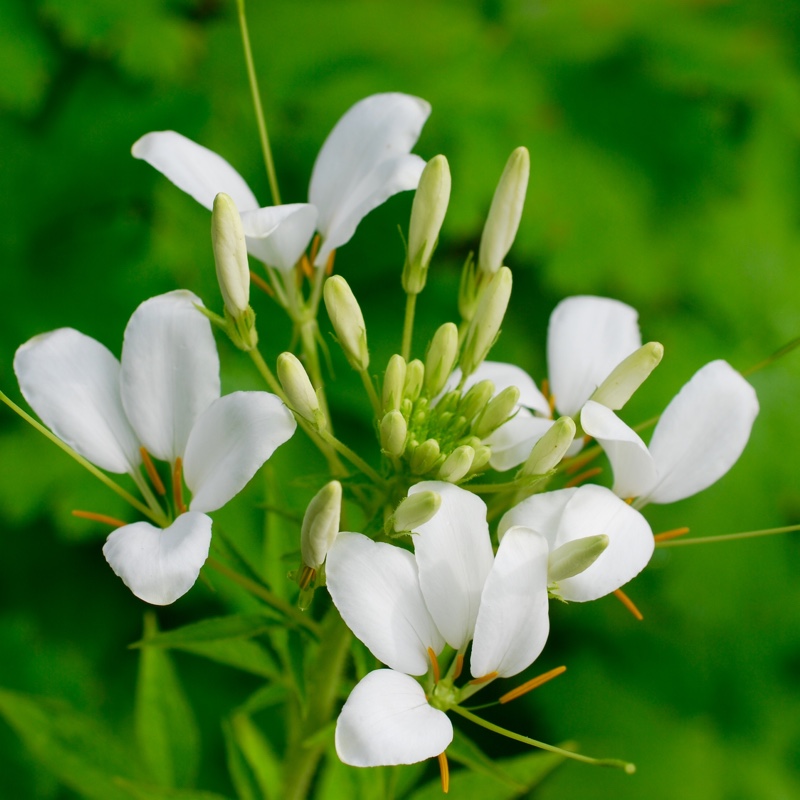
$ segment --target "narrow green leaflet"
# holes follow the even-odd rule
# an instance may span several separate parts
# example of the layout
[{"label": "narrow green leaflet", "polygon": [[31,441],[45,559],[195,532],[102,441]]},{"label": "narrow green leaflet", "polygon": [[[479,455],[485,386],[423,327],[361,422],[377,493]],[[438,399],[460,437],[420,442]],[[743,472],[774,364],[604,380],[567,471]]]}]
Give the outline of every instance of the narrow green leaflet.
[{"label": "narrow green leaflet", "polygon": [[243,757],[260,791],[260,797],[279,800],[281,796],[282,777],[280,761],[262,732],[253,722],[249,716],[238,711],[230,718],[230,730],[232,735],[233,743]]},{"label": "narrow green leaflet", "polygon": [[232,724],[230,720],[223,720],[222,727],[226,751],[226,761],[230,778],[237,794],[238,800],[261,800],[257,783],[254,775],[237,743]]},{"label": "narrow green leaflet", "polygon": [[[146,646],[141,649],[135,711],[135,731],[140,754],[152,777],[160,785],[171,788],[189,786],[195,777],[201,754],[199,729],[191,706],[184,692],[168,651],[163,648]],[[144,617],[144,640],[158,635],[155,613],[149,612]]]},{"label": "narrow green leaflet", "polygon": [[126,791],[128,799],[137,800],[230,800],[225,796],[211,792],[188,789],[175,789],[150,786],[137,783],[124,779],[118,779],[118,785]]}]

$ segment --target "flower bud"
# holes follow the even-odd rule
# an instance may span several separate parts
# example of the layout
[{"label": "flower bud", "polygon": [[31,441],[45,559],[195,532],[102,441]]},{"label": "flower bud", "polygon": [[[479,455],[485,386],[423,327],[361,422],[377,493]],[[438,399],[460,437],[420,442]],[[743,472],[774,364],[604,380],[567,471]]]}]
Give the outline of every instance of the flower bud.
[{"label": "flower bud", "polygon": [[482,438],[488,437],[494,431],[507,421],[509,417],[517,408],[520,392],[516,386],[508,386],[489,402],[479,420],[475,429],[476,435]]},{"label": "flower bud", "polygon": [[339,343],[352,367],[361,372],[369,367],[369,357],[365,324],[359,305],[346,281],[340,276],[332,276],[326,280],[323,290],[325,305]]},{"label": "flower bud", "polygon": [[389,360],[385,374],[382,389],[382,405],[384,411],[399,410],[404,394],[404,389],[407,367],[405,359],[402,356],[395,354]]},{"label": "flower bud", "polygon": [[441,495],[435,491],[427,490],[410,495],[402,500],[395,511],[392,518],[394,531],[414,531],[432,518],[441,506]]},{"label": "flower bud", "polygon": [[494,383],[490,380],[486,379],[474,384],[463,396],[458,408],[458,413],[470,421],[483,411],[491,400],[495,392],[495,388]]},{"label": "flower bud", "polygon": [[556,583],[579,574],[589,568],[607,548],[609,543],[609,537],[603,534],[586,537],[570,541],[557,548],[549,554],[548,563],[548,584]]},{"label": "flower bud", "polygon": [[435,333],[431,341],[426,355],[424,377],[424,386],[428,397],[435,397],[444,387],[453,369],[458,354],[458,329],[454,323],[449,322],[440,326]]},{"label": "flower bud", "polygon": [[218,193],[215,198],[213,204],[211,234],[218,281],[226,308],[234,319],[245,313],[249,306],[250,273],[245,238],[239,213],[233,200],[226,193]]},{"label": "flower bud", "polygon": [[491,447],[481,444],[474,448],[475,452],[475,456],[470,469],[470,473],[475,473],[481,470],[488,465],[491,458]]},{"label": "flower bud", "polygon": [[440,456],[440,449],[438,441],[434,439],[428,439],[417,446],[411,454],[410,461],[410,467],[413,474],[422,475],[430,471],[435,465]]},{"label": "flower bud", "polygon": [[506,267],[501,267],[483,293],[468,332],[461,361],[461,367],[464,375],[471,375],[485,359],[498,336],[509,300],[512,286],[512,272]]},{"label": "flower bud", "polygon": [[557,466],[574,440],[576,429],[575,422],[569,417],[564,416],[558,419],[536,443],[520,471],[519,475],[539,476],[544,475]]},{"label": "flower bud", "polygon": [[402,283],[404,291],[410,294],[418,294],[424,288],[430,261],[437,242],[449,201],[451,185],[451,177],[447,159],[442,155],[437,155],[427,163],[421,175],[412,206],[408,243],[408,252],[402,276]]},{"label": "flower bud", "polygon": [[619,363],[593,394],[590,399],[603,405],[613,410],[620,410],[661,361],[664,351],[663,345],[657,342],[650,342],[639,348]]},{"label": "flower bud", "polygon": [[301,555],[304,564],[318,571],[325,560],[327,553],[339,531],[342,495],[342,488],[340,483],[334,480],[325,485],[311,500],[304,516],[301,531]]},{"label": "flower bud", "polygon": [[300,416],[312,422],[320,430],[325,424],[325,417],[321,410],[317,395],[304,367],[297,357],[287,351],[278,356],[277,365],[277,373],[282,387],[293,410],[297,412]]},{"label": "flower bud", "polygon": [[437,479],[452,483],[456,483],[467,475],[473,463],[475,456],[475,450],[468,445],[464,445],[455,449],[447,458],[441,466],[438,472]]},{"label": "flower bud", "polygon": [[413,402],[417,400],[420,394],[423,385],[424,377],[424,364],[418,359],[414,359],[407,364],[405,383],[403,392],[405,398],[409,399]]},{"label": "flower bud", "polygon": [[478,261],[478,270],[485,273],[495,274],[501,266],[512,245],[518,229],[524,204],[530,169],[530,159],[528,151],[525,147],[519,147],[511,153],[495,192],[481,238]]},{"label": "flower bud", "polygon": [[380,422],[380,438],[382,450],[388,455],[394,457],[398,457],[403,454],[407,432],[407,424],[405,419],[399,411],[394,410],[387,413]]}]

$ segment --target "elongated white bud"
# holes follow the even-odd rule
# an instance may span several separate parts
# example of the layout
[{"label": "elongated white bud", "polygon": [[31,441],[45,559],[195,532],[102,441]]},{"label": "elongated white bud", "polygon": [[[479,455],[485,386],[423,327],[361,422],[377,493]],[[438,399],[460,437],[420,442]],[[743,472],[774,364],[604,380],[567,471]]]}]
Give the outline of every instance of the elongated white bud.
[{"label": "elongated white bud", "polygon": [[428,490],[411,495],[403,499],[396,509],[392,518],[393,529],[397,532],[404,531],[413,531],[430,520],[439,509],[442,501],[440,494],[434,491]]},{"label": "elongated white bud", "polygon": [[471,375],[485,359],[499,333],[511,294],[512,282],[511,270],[502,266],[484,292],[477,308],[467,336],[461,361],[461,368],[465,375]]},{"label": "elongated white bud", "polygon": [[535,444],[528,458],[520,470],[520,475],[540,476],[546,474],[558,465],[572,443],[576,432],[575,422],[569,417],[560,417]]},{"label": "elongated white bud", "polygon": [[514,241],[519,226],[527,189],[530,167],[530,159],[528,151],[525,147],[519,147],[512,152],[502,174],[494,195],[481,238],[478,261],[478,268],[481,272],[493,274],[499,270]]},{"label": "elongated white bud", "polygon": [[249,306],[250,275],[245,237],[239,213],[233,200],[226,193],[220,193],[214,198],[212,216],[212,243],[219,286],[227,311],[235,318],[246,312]]},{"label": "elongated white bud", "polygon": [[424,378],[424,386],[428,397],[435,397],[444,387],[454,367],[458,351],[458,329],[454,323],[448,322],[439,327],[433,336],[426,355]]},{"label": "elongated white bud", "polygon": [[490,380],[486,379],[474,384],[464,395],[458,407],[458,413],[467,419],[470,420],[481,414],[494,395],[495,391],[495,384]]},{"label": "elongated white bud", "polygon": [[420,394],[424,380],[424,365],[419,359],[415,359],[407,363],[406,375],[404,389],[404,397],[412,401],[416,401]]},{"label": "elongated white bud", "polygon": [[326,280],[323,292],[326,309],[333,325],[338,341],[352,367],[361,372],[369,367],[369,357],[365,324],[360,307],[347,282],[340,276],[334,276]]},{"label": "elongated white bud", "polygon": [[434,439],[428,439],[417,446],[411,455],[410,460],[410,467],[412,472],[418,475],[422,475],[430,471],[435,465],[440,455],[440,449],[438,441]]},{"label": "elongated white bud", "polygon": [[650,342],[637,349],[620,363],[594,392],[590,399],[613,410],[620,410],[661,361],[664,351],[663,345],[657,342]]},{"label": "elongated white bud", "polygon": [[609,538],[605,533],[574,540],[566,543],[551,552],[548,559],[548,583],[556,583],[579,574],[592,565],[606,549],[609,543]]},{"label": "elongated white bud", "polygon": [[339,532],[342,495],[342,488],[340,483],[334,480],[325,485],[311,500],[304,516],[301,531],[301,555],[304,564],[318,571],[324,562],[328,551]]},{"label": "elongated white bud", "polygon": [[382,388],[382,405],[385,412],[399,409],[404,395],[404,389],[407,367],[405,359],[401,356],[395,353],[389,360],[384,377]]},{"label": "elongated white bud", "polygon": [[516,410],[519,399],[520,391],[516,386],[508,386],[489,402],[479,420],[475,431],[476,435],[482,438],[486,438],[495,430],[508,420],[509,416]]},{"label": "elongated white bud", "polygon": [[407,432],[407,424],[405,419],[399,411],[394,410],[387,413],[381,421],[380,428],[380,437],[382,450],[388,455],[394,457],[398,457],[403,454]]},{"label": "elongated white bud", "polygon": [[472,466],[475,456],[475,450],[470,446],[464,445],[455,449],[447,458],[441,466],[438,473],[438,479],[452,483],[456,483],[466,476]]},{"label": "elongated white bud", "polygon": [[287,351],[278,356],[277,365],[277,371],[279,380],[292,409],[304,418],[315,424],[318,429],[325,426],[325,417],[321,410],[317,395],[305,369],[297,357]]}]

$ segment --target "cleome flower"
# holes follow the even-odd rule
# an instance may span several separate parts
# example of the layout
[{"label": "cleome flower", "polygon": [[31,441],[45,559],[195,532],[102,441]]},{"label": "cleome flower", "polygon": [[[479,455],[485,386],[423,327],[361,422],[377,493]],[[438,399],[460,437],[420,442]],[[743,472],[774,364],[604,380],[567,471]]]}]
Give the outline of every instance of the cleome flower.
[{"label": "cleome flower", "polygon": [[[34,337],[17,350],[13,364],[23,396],[49,428],[80,455],[107,472],[129,474],[165,523],[163,529],[144,521],[122,526],[110,535],[103,549],[108,563],[137,597],[156,605],[170,604],[191,589],[209,552],[212,520],[206,514],[220,508],[239,492],[272,453],[294,433],[296,422],[277,396],[264,392],[237,392],[220,397],[219,360],[209,320],[196,308],[202,301],[189,291],[175,291],[146,300],[136,309],[126,328],[120,361],[99,342],[73,329],[64,328]],[[140,469],[144,465],[156,490],[167,494],[149,456],[168,462],[173,482],[173,512],[165,514]],[[183,480],[193,496],[187,506],[182,499]]]},{"label": "cleome flower", "polygon": [[[338,719],[335,736],[337,753],[343,762],[357,767],[412,763],[442,754],[453,739],[453,726],[445,713],[495,678],[514,676],[529,666],[542,652],[549,630],[547,607],[547,545],[543,537],[526,527],[508,527],[495,557],[491,546],[485,505],[479,497],[448,482],[430,481],[413,485],[408,495],[434,491],[442,497],[438,512],[414,530],[414,553],[355,533],[340,533],[327,555],[327,585],[334,603],[350,629],[387,668],[371,672],[353,689]],[[472,642],[470,672],[475,680],[458,689],[455,685],[467,647]],[[437,656],[446,652],[451,663],[445,675],[440,673]],[[413,676],[426,676],[425,687]]]},{"label": "cleome flower", "polygon": [[360,221],[372,210],[398,192],[416,188],[425,163],[420,157],[410,153],[430,112],[430,105],[422,99],[401,93],[386,93],[368,96],[352,106],[337,123],[323,144],[313,168],[309,189],[309,202],[262,207],[240,174],[222,157],[174,131],[151,132],[140,138],[132,147],[134,157],[145,160],[210,211],[215,197],[220,191],[230,195],[240,212],[249,253],[268,265],[283,271],[291,270],[308,246],[316,229],[323,240],[314,264],[323,267],[332,251],[349,241]]}]

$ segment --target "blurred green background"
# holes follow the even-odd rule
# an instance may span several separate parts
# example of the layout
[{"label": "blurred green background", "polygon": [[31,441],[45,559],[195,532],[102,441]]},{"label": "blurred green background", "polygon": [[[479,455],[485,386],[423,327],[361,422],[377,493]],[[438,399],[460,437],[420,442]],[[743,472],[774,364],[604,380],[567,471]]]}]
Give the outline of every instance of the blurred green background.
[{"label": "blurred green background", "polygon": [[[559,298],[584,292],[616,297],[638,308],[644,338],[665,344],[665,361],[625,411],[631,423],[658,413],[699,366],[721,356],[743,371],[800,334],[800,3],[783,0],[553,0],[417,1],[249,0],[249,21],[283,198],[302,202],[316,151],[334,122],[356,99],[391,89],[425,97],[434,107],[415,152],[448,155],[453,176],[452,201],[426,291],[420,300],[416,350],[437,324],[456,317],[456,292],[462,259],[476,246],[495,183],[512,148],[524,144],[531,152],[531,183],[520,232],[508,261],[516,279],[510,314],[492,358],[515,361],[542,378],[547,318]],[[0,237],[3,246],[0,387],[19,399],[11,365],[14,349],[34,334],[62,326],[77,327],[118,352],[125,323],[139,302],[159,292],[188,287],[219,311],[206,211],[129,153],[131,143],[148,130],[175,129],[222,154],[245,176],[264,205],[269,199],[231,0],[3,0],[0,7]],[[645,614],[639,624],[613,599],[552,609],[553,633],[537,667],[569,666],[566,675],[494,717],[540,740],[579,742],[585,753],[626,758],[639,766],[635,777],[573,764],[556,771],[534,797],[591,800],[790,800],[800,793],[800,534],[657,552],[648,570],[626,589]],[[3,542],[0,564],[0,687],[64,702],[118,736],[122,763],[133,739],[137,653],[126,647],[141,636],[144,606],[125,589],[103,561],[101,527],[69,516],[73,507],[126,516],[115,497],[9,412],[0,412],[0,506]],[[800,355],[796,353],[751,376],[763,408],[747,451],[725,480],[695,498],[645,512],[656,531],[688,524],[700,536],[800,522],[798,482]],[[403,303],[398,277],[411,196],[397,196],[367,218],[335,263],[363,303],[376,373],[399,345]],[[259,677],[180,652],[174,660],[200,729],[196,786],[233,797],[219,721],[262,684]],[[36,719],[19,722],[0,720],[0,797],[62,800],[79,796],[36,758]],[[217,519],[277,583],[289,568],[259,543],[259,515],[249,507],[264,496],[259,480]],[[156,613],[162,629],[241,606],[242,599],[223,585],[198,585],[185,599]],[[310,451],[298,436],[270,464],[281,495],[305,500],[316,487]],[[371,432],[356,416],[367,408],[342,359],[332,403],[343,436],[364,452],[372,447]],[[289,345],[288,326],[268,297],[254,299],[264,350],[272,357]],[[259,386],[248,361],[221,342],[225,389]],[[514,744],[491,736],[481,742],[496,757],[523,752]],[[268,713],[256,718],[267,739],[280,737]],[[333,779],[327,796],[346,795]]]}]

